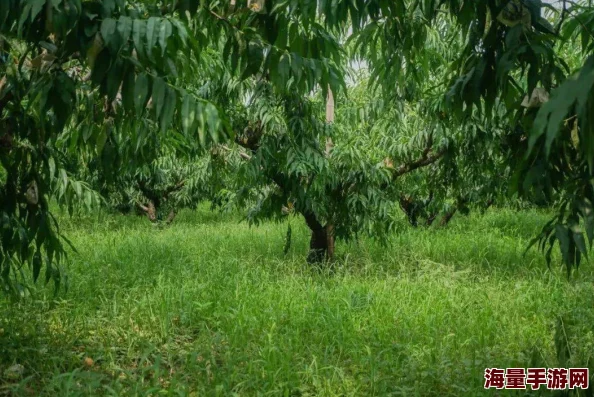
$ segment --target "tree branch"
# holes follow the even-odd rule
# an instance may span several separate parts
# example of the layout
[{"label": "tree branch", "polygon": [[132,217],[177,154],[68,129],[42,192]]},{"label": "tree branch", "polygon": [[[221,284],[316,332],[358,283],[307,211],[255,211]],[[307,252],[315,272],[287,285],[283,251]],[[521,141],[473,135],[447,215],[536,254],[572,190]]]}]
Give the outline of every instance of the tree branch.
[{"label": "tree branch", "polygon": [[259,149],[260,145],[260,141],[263,134],[261,122],[257,121],[255,125],[252,123],[248,123],[248,126],[244,129],[243,134],[235,136],[235,141],[237,144],[254,153]]},{"label": "tree branch", "polygon": [[[239,154],[241,158],[247,161],[250,161],[252,157],[248,154],[244,152],[240,151]],[[233,150],[232,149],[225,145],[221,145],[221,148],[229,152]],[[242,147],[244,147],[243,145]]]},{"label": "tree branch", "polygon": [[419,158],[415,160],[401,165],[393,171],[393,179],[397,179],[401,176],[411,172],[415,170],[432,164],[436,162],[440,159],[447,153],[447,149],[443,148],[433,153],[431,147],[427,147]]},{"label": "tree branch", "polygon": [[252,157],[246,153],[244,152],[240,152],[239,154],[241,158],[247,161],[250,161]]},{"label": "tree branch", "polygon": [[175,185],[167,188],[164,193],[164,197],[167,198],[169,194],[180,190],[185,186],[186,181],[184,180],[182,180]]}]

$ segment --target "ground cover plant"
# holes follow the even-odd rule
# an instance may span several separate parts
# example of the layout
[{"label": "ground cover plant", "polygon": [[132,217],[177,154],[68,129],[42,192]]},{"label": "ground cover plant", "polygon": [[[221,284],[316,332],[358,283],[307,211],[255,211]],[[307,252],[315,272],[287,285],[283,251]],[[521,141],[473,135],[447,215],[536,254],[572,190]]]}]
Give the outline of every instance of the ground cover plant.
[{"label": "ground cover plant", "polygon": [[[146,394],[171,393],[259,395],[455,395],[480,393],[481,366],[591,366],[591,250],[594,239],[594,8],[592,0],[121,0],[1,0],[0,5],[0,290],[1,392],[8,394]],[[591,389],[558,392],[591,396]]]},{"label": "ground cover plant", "polygon": [[[81,252],[73,255],[69,271],[71,283],[68,294],[56,298],[51,288],[39,289],[32,298],[10,306],[4,301],[0,324],[2,393],[21,395],[415,395],[494,395],[482,388],[484,367],[592,365],[594,337],[592,330],[593,271],[585,266],[568,282],[559,266],[547,271],[544,259],[535,249],[523,256],[526,245],[548,214],[533,210],[519,214],[510,210],[490,209],[485,215],[453,220],[447,230],[405,228],[388,249],[366,239],[337,251],[337,263],[332,271],[303,267],[308,227],[292,218],[295,246],[285,255],[282,249],[286,224],[266,223],[255,229],[239,223],[238,215],[215,216],[203,205],[197,212],[181,211],[175,226],[154,233],[142,218],[90,217],[65,222]],[[23,365],[25,371],[19,379],[8,378],[6,370],[15,364]],[[569,356],[557,354],[568,348]]]}]

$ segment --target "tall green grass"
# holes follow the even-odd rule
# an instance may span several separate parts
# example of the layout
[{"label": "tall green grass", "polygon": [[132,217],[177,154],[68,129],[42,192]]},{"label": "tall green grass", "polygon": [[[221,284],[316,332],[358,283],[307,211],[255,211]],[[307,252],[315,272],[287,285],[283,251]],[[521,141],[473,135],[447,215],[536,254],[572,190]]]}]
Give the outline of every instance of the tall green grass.
[{"label": "tall green grass", "polygon": [[[594,367],[594,274],[588,262],[568,280],[562,268],[555,266],[549,271],[541,254],[533,250],[523,255],[529,239],[534,236],[548,215],[533,211],[518,213],[500,209],[456,220],[446,229],[402,229],[386,248],[368,239],[338,246],[338,262],[330,269],[315,269],[304,264],[309,234],[300,219],[291,219],[294,241],[288,255],[282,255],[286,224],[266,224],[251,229],[234,215],[223,216],[203,210],[182,213],[171,227],[158,230],[142,218],[115,216],[64,218],[65,231],[79,251],[70,255],[69,290],[54,297],[52,287],[38,287],[31,297],[16,303],[0,300],[0,395],[188,395],[361,396],[365,395],[446,396],[496,395],[483,389],[485,367]],[[10,368],[19,363],[24,369],[22,376],[11,375]]]}]

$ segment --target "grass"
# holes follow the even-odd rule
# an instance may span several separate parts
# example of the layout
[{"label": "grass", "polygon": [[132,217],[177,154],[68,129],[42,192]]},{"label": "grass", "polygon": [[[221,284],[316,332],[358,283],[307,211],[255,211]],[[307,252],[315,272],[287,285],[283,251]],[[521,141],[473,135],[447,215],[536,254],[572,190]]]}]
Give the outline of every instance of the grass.
[{"label": "grass", "polygon": [[[64,219],[65,230],[80,253],[71,255],[68,292],[54,297],[51,287],[38,287],[32,297],[17,303],[0,302],[0,395],[86,396],[109,395],[184,395],[361,396],[366,395],[443,396],[518,395],[483,389],[485,367],[594,367],[594,272],[587,262],[569,281],[561,268],[547,269],[541,254],[533,250],[523,256],[524,248],[548,216],[534,211],[520,213],[495,209],[482,216],[459,217],[446,230],[403,229],[386,248],[366,239],[350,244],[339,244],[338,263],[333,271],[314,270],[305,264],[308,233],[300,219],[292,219],[294,245],[286,257],[282,252],[286,224],[265,224],[253,229],[238,221],[239,217],[213,214],[203,209],[181,214],[173,226],[159,231],[142,218],[110,216]],[[11,376],[9,368],[19,363],[24,370],[22,376]]]}]

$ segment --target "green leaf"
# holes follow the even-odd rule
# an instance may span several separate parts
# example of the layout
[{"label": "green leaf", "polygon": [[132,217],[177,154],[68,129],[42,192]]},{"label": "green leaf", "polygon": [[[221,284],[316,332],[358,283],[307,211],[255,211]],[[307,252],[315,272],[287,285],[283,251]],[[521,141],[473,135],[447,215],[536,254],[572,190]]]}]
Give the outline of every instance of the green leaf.
[{"label": "green leaf", "polygon": [[[108,134],[106,129],[104,128],[100,130],[96,138],[96,153],[101,154],[106,143],[108,138]],[[64,175],[66,175],[65,172]]]},{"label": "green leaf", "polygon": [[190,95],[185,94],[183,101],[181,113],[182,121],[182,125],[183,131],[186,136],[190,135],[193,129],[196,117],[196,104],[194,98]]},{"label": "green leaf", "polygon": [[147,34],[146,32],[147,28],[147,22],[142,20],[135,19],[133,22],[133,27],[132,36],[135,48],[139,58],[143,58],[146,54],[145,55],[145,50],[144,39]]},{"label": "green leaf", "polygon": [[212,104],[208,103],[205,110],[206,112],[208,127],[211,138],[214,142],[218,142],[218,127],[220,123],[218,109]]},{"label": "green leaf", "polygon": [[[31,21],[34,21],[37,16],[42,9],[46,2],[46,0],[29,0],[31,5]],[[2,0],[5,1],[7,0]]]},{"label": "green leaf", "polygon": [[586,247],[586,244],[583,233],[579,232],[578,233],[574,232],[573,234],[573,238],[577,248],[587,259],[588,255],[588,251]]},{"label": "green leaf", "polygon": [[135,109],[137,114],[141,115],[146,106],[148,99],[150,89],[149,80],[146,74],[141,74],[137,76],[135,85],[134,96]]},{"label": "green leaf", "polygon": [[36,282],[39,276],[42,265],[42,260],[40,251],[38,250],[34,255],[32,263],[33,267],[33,278],[34,282]]},{"label": "green leaf", "polygon": [[25,22],[28,20],[30,14],[31,6],[28,2],[23,9],[18,25],[18,35],[22,35],[23,30]]},{"label": "green leaf", "polygon": [[160,26],[159,39],[159,44],[161,48],[163,56],[165,54],[167,47],[168,40],[172,33],[172,25],[167,19],[163,20]]},{"label": "green leaf", "polygon": [[122,16],[119,20],[117,25],[117,29],[120,35],[121,40],[125,43],[130,39],[130,37],[132,30],[133,26],[133,22],[131,18],[126,16]]},{"label": "green leaf", "polygon": [[117,95],[122,81],[124,68],[120,59],[114,63],[109,72],[107,76],[106,93],[110,101],[113,101]]},{"label": "green leaf", "polygon": [[48,164],[50,176],[50,178],[53,178],[55,174],[56,168],[56,166],[55,161],[53,157],[50,157],[48,160]]},{"label": "green leaf", "polygon": [[167,85],[163,79],[159,77],[155,77],[153,84],[152,99],[152,104],[155,111],[156,119],[159,119],[165,104],[165,97]]},{"label": "green leaf", "polygon": [[117,51],[118,49],[119,38],[116,33],[117,23],[113,18],[107,18],[102,21],[100,32],[103,40],[110,49]]},{"label": "green leaf", "polygon": [[165,102],[160,119],[160,126],[163,133],[170,127],[176,107],[177,97],[176,91],[169,87],[166,87],[166,93]]},{"label": "green leaf", "polygon": [[186,47],[188,39],[188,33],[186,27],[178,20],[173,18],[172,23],[175,28],[176,28],[177,34],[180,40],[183,47]]},{"label": "green leaf", "polygon": [[74,189],[76,194],[78,197],[80,199],[82,195],[82,187],[80,182],[76,181],[72,183]]},{"label": "green leaf", "polygon": [[10,9],[10,2],[8,1],[0,1],[0,29],[3,29],[6,21],[9,15]]},{"label": "green leaf", "polygon": [[97,56],[94,63],[93,68],[91,72],[91,81],[97,85],[101,84],[105,77],[111,65],[111,57],[109,52],[107,49],[103,49]]},{"label": "green leaf", "polygon": [[133,66],[130,66],[124,76],[122,87],[122,104],[124,108],[127,112],[134,112],[135,94],[135,70]]},{"label": "green leaf", "polygon": [[587,234],[590,246],[591,247],[594,240],[594,215],[587,217],[584,219],[585,225],[586,234]]},{"label": "green leaf", "polygon": [[150,17],[147,23],[146,32],[146,37],[148,52],[150,54],[152,53],[153,49],[157,42],[158,38],[160,19],[155,17]]},{"label": "green leaf", "polygon": [[556,231],[555,235],[560,245],[560,249],[564,260],[566,264],[569,268],[571,266],[570,257],[570,246],[569,231],[567,227],[561,224],[556,224]]}]

